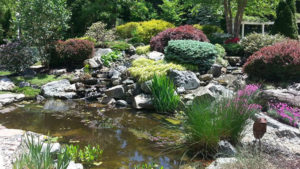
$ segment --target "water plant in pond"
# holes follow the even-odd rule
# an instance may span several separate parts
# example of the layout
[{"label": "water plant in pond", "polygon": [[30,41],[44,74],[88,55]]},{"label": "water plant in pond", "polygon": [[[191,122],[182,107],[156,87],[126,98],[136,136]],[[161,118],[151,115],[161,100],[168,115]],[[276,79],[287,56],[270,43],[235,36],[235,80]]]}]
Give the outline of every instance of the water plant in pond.
[{"label": "water plant in pond", "polygon": [[173,113],[176,109],[178,106],[180,102],[180,96],[176,94],[175,86],[173,82],[168,77],[164,76],[162,76],[154,75],[152,82],[151,89],[152,94],[153,98],[153,103],[155,107],[158,112],[169,112]]},{"label": "water plant in pond", "polygon": [[269,103],[270,109],[267,113],[273,117],[293,126],[298,127],[300,123],[300,109],[298,108],[294,108],[285,103]]},{"label": "water plant in pond", "polygon": [[136,165],[135,164],[134,169],[164,169],[164,167],[162,166],[157,165],[159,164],[152,163],[148,163],[150,164],[146,164]]},{"label": "water plant in pond", "polygon": [[101,159],[103,151],[100,147],[99,145],[95,146],[91,146],[91,145],[86,146],[82,149],[80,149],[78,145],[68,145],[66,146],[67,152],[75,162],[79,162],[89,166],[95,165],[97,166],[102,164]]},{"label": "water plant in pond", "polygon": [[[36,138],[32,135],[28,136],[27,134],[25,137],[25,146],[28,150],[28,152],[20,155],[17,159],[13,166],[14,169],[22,169],[26,168],[33,169],[66,169],[68,166],[71,159],[65,150],[59,150],[61,151],[56,154],[57,155],[57,159],[53,158],[55,157],[54,153],[51,152],[51,148],[52,148],[51,144],[46,142],[43,143],[39,138]],[[57,161],[57,165],[55,164]]]},{"label": "water plant in pond", "polygon": [[[203,156],[210,156],[214,155],[217,151],[218,143],[221,140],[227,140],[233,143],[237,143],[241,137],[242,131],[247,123],[247,120],[253,116],[256,112],[260,111],[261,107],[260,105],[253,103],[254,99],[252,98],[258,89],[256,85],[251,85],[242,90],[238,91],[238,93],[235,97],[231,98],[223,98],[219,100],[215,101],[208,98],[204,98],[196,100],[192,105],[187,108],[185,112],[187,117],[185,124],[185,129],[188,134],[187,139],[187,144],[191,150],[195,151],[198,153],[202,153]],[[245,89],[254,89],[252,90],[247,90]]]}]

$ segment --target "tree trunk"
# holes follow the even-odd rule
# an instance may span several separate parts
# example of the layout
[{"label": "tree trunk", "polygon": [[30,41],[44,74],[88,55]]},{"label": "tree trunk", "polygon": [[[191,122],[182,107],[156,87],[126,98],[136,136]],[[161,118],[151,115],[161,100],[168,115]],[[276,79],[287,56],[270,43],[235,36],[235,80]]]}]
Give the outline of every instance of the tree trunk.
[{"label": "tree trunk", "polygon": [[226,25],[227,33],[232,34],[232,29],[233,31],[232,26],[232,14],[231,9],[230,0],[225,0],[223,1],[224,3],[224,12],[226,23]]},{"label": "tree trunk", "polygon": [[238,3],[238,8],[237,13],[235,17],[234,27],[234,31],[233,33],[235,37],[239,37],[240,33],[240,28],[243,17],[244,11],[247,4],[248,0],[239,0]]}]

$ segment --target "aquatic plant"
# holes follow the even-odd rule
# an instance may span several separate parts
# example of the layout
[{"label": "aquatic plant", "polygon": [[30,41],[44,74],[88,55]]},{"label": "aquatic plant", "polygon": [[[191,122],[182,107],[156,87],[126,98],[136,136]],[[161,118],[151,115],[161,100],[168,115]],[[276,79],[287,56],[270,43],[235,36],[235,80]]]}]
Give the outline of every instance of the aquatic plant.
[{"label": "aquatic plant", "polygon": [[185,70],[185,68],[183,66],[171,63],[165,63],[163,60],[157,61],[152,60],[144,58],[140,58],[135,60],[132,62],[132,67],[131,67],[128,69],[131,75],[139,80],[139,82],[144,82],[153,78],[154,74],[159,75],[166,75],[168,70],[172,69],[181,70]]},{"label": "aquatic plant", "polygon": [[91,145],[86,146],[82,149],[80,149],[78,145],[74,146],[75,145],[67,145],[66,148],[67,154],[69,154],[73,161],[74,160],[75,162],[79,162],[84,164],[88,166],[92,166],[93,165],[97,166],[102,164],[101,159],[103,151],[100,147],[99,145],[95,146],[91,146]]},{"label": "aquatic plant", "polygon": [[187,117],[185,124],[185,129],[188,134],[187,141],[188,145],[190,149],[196,151],[204,156],[210,156],[214,155],[217,151],[218,143],[221,140],[227,140],[233,143],[237,143],[241,137],[241,134],[246,124],[248,119],[252,117],[256,112],[260,111],[261,106],[255,103],[253,98],[258,90],[259,89],[257,85],[248,85],[245,89],[238,91],[238,93],[235,97],[231,98],[223,98],[214,102],[208,98],[204,98],[195,100],[193,104],[186,109],[185,113]]},{"label": "aquatic plant", "polygon": [[180,96],[176,94],[176,89],[174,84],[172,80],[165,76],[162,76],[154,75],[152,82],[151,89],[152,94],[153,98],[153,102],[155,109],[159,112],[168,112],[172,113],[175,111],[179,104],[180,100]]},{"label": "aquatic plant", "polygon": [[268,112],[268,114],[269,114],[275,118],[276,118],[282,121],[295,127],[298,127],[300,123],[300,109],[298,108],[294,108],[285,103],[278,102],[280,103],[269,103],[270,109]]}]

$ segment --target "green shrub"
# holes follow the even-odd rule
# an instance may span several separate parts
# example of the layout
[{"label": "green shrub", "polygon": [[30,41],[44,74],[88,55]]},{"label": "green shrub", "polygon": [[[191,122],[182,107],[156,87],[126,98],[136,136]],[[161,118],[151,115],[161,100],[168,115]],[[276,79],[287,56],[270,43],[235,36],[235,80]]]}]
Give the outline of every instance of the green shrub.
[{"label": "green shrub", "polygon": [[201,29],[208,37],[212,35],[214,33],[224,33],[224,31],[219,27],[215,25],[202,25],[202,29]]},{"label": "green shrub", "polygon": [[113,41],[111,42],[106,42],[105,45],[107,47],[117,51],[126,51],[130,49],[130,44],[126,43],[128,42],[122,41]]},{"label": "green shrub", "polygon": [[226,57],[226,52],[224,48],[220,44],[216,44],[215,46],[218,53],[216,60],[216,64],[217,63],[225,67],[229,65],[227,64],[229,64],[227,60],[224,59],[225,55]]},{"label": "green shrub", "polygon": [[155,74],[160,76],[167,75],[167,71],[171,69],[181,70],[185,70],[185,68],[183,66],[174,64],[172,63],[165,63],[164,61],[160,60],[161,61],[156,61],[144,58],[140,58],[138,59],[133,61],[132,63],[132,67],[131,67],[128,69],[131,75],[139,80],[139,82],[144,82],[153,78]]},{"label": "green shrub", "polygon": [[149,51],[150,53],[151,47],[150,49],[150,45],[145,45],[147,46],[139,46],[136,48],[136,52],[138,55],[147,54]]},{"label": "green shrub", "polygon": [[132,42],[139,43],[143,42],[143,43],[147,44],[149,43],[151,38],[158,34],[158,33],[163,31],[167,29],[167,28],[171,28],[175,26],[174,25],[168,22],[161,20],[157,20],[153,19],[153,20],[141,22],[130,22],[126,24],[122,25],[116,27],[116,30],[119,36],[125,39],[131,39]]},{"label": "green shrub", "polygon": [[105,55],[101,56],[101,59],[104,65],[108,67],[110,66],[111,62],[114,62],[118,60],[122,57],[122,54],[118,51],[114,51]]},{"label": "green shrub", "polygon": [[27,87],[19,88],[21,87],[16,87],[13,91],[17,93],[22,93],[27,97],[34,97],[40,94],[41,90],[39,89],[35,89],[31,87]]},{"label": "green shrub", "polygon": [[85,36],[77,39],[83,40],[87,40],[91,42],[95,45],[97,42],[97,40],[91,37]]},{"label": "green shrub", "polygon": [[193,104],[186,109],[185,113],[187,117],[185,124],[186,133],[188,133],[187,142],[191,150],[198,152],[199,151],[205,156],[210,156],[214,155],[217,151],[218,143],[221,140],[227,140],[234,144],[238,143],[242,132],[247,123],[247,120],[252,117],[256,112],[260,111],[261,107],[260,105],[253,104],[253,98],[258,90],[258,86],[251,85],[242,90],[238,91],[238,95],[232,98],[222,98],[213,102],[212,99],[207,98],[203,97],[199,99],[194,100]]},{"label": "green shrub", "polygon": [[232,38],[234,37],[230,34],[226,33],[214,33],[212,34],[208,37],[211,43],[216,44],[222,44],[220,45],[224,44],[224,42],[228,39]]},{"label": "green shrub", "polygon": [[218,54],[215,46],[211,44],[206,42],[202,42],[191,40],[175,40],[173,41],[169,41],[168,45],[165,50],[165,58],[168,60],[174,60],[180,63],[193,64],[198,66],[200,70],[208,70],[214,62]]},{"label": "green shrub", "polygon": [[115,32],[115,30],[109,30],[106,28],[107,26],[106,24],[101,22],[102,21],[97,21],[99,22],[94,23],[90,26],[85,34],[85,36],[90,37],[94,39],[96,39],[97,43],[109,41],[112,41],[116,39]]},{"label": "green shrub", "polygon": [[202,30],[203,28],[203,26],[199,24],[194,24],[193,27],[199,30]]},{"label": "green shrub", "polygon": [[164,76],[160,76],[154,75],[152,82],[151,89],[152,94],[153,98],[153,103],[155,108],[158,112],[167,113],[165,112],[173,113],[176,109],[177,108],[180,101],[180,96],[177,95],[174,83],[168,77]]},{"label": "green shrub", "polygon": [[236,43],[231,43],[227,44],[224,44],[223,46],[225,49],[226,53],[230,56],[243,56],[243,48],[240,44]]},{"label": "green shrub", "polygon": [[278,34],[274,35],[270,35],[266,34],[265,35],[257,33],[252,33],[243,38],[240,43],[243,48],[244,51],[247,56],[249,56],[258,51],[262,48],[268,46],[275,44],[275,43],[284,41],[287,39],[283,36]]}]

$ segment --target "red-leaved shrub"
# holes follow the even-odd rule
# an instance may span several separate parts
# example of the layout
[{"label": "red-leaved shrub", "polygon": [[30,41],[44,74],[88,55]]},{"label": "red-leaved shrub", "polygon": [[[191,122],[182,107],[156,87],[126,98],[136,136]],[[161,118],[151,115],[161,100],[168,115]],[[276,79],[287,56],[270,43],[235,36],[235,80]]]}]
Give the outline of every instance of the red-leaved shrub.
[{"label": "red-leaved shrub", "polygon": [[156,51],[163,52],[164,52],[164,48],[167,46],[169,41],[172,40],[195,40],[205,42],[209,42],[208,38],[206,36],[202,31],[197,29],[190,25],[184,25],[186,26],[181,26],[174,28],[170,28],[162,32],[161,32],[156,36],[151,39],[150,44],[151,48]]},{"label": "red-leaved shrub", "polygon": [[228,44],[237,43],[241,40],[237,37],[229,39],[227,39],[224,43],[224,44]]},{"label": "red-leaved shrub", "polygon": [[64,41],[58,40],[52,47],[47,50],[50,54],[50,63],[49,63],[51,67],[60,67],[62,66],[70,68],[75,68],[79,66],[79,67],[84,65],[83,64],[84,60],[91,58],[93,56],[94,48],[94,44],[91,42],[87,40],[73,39],[69,39],[71,40]]},{"label": "red-leaved shrub", "polygon": [[289,81],[300,82],[300,42],[289,40],[291,41],[282,42],[274,44],[275,45],[265,47],[260,50],[249,57],[243,68],[244,72],[248,74],[251,78],[258,79],[262,79],[268,81],[277,82],[286,80]]}]

